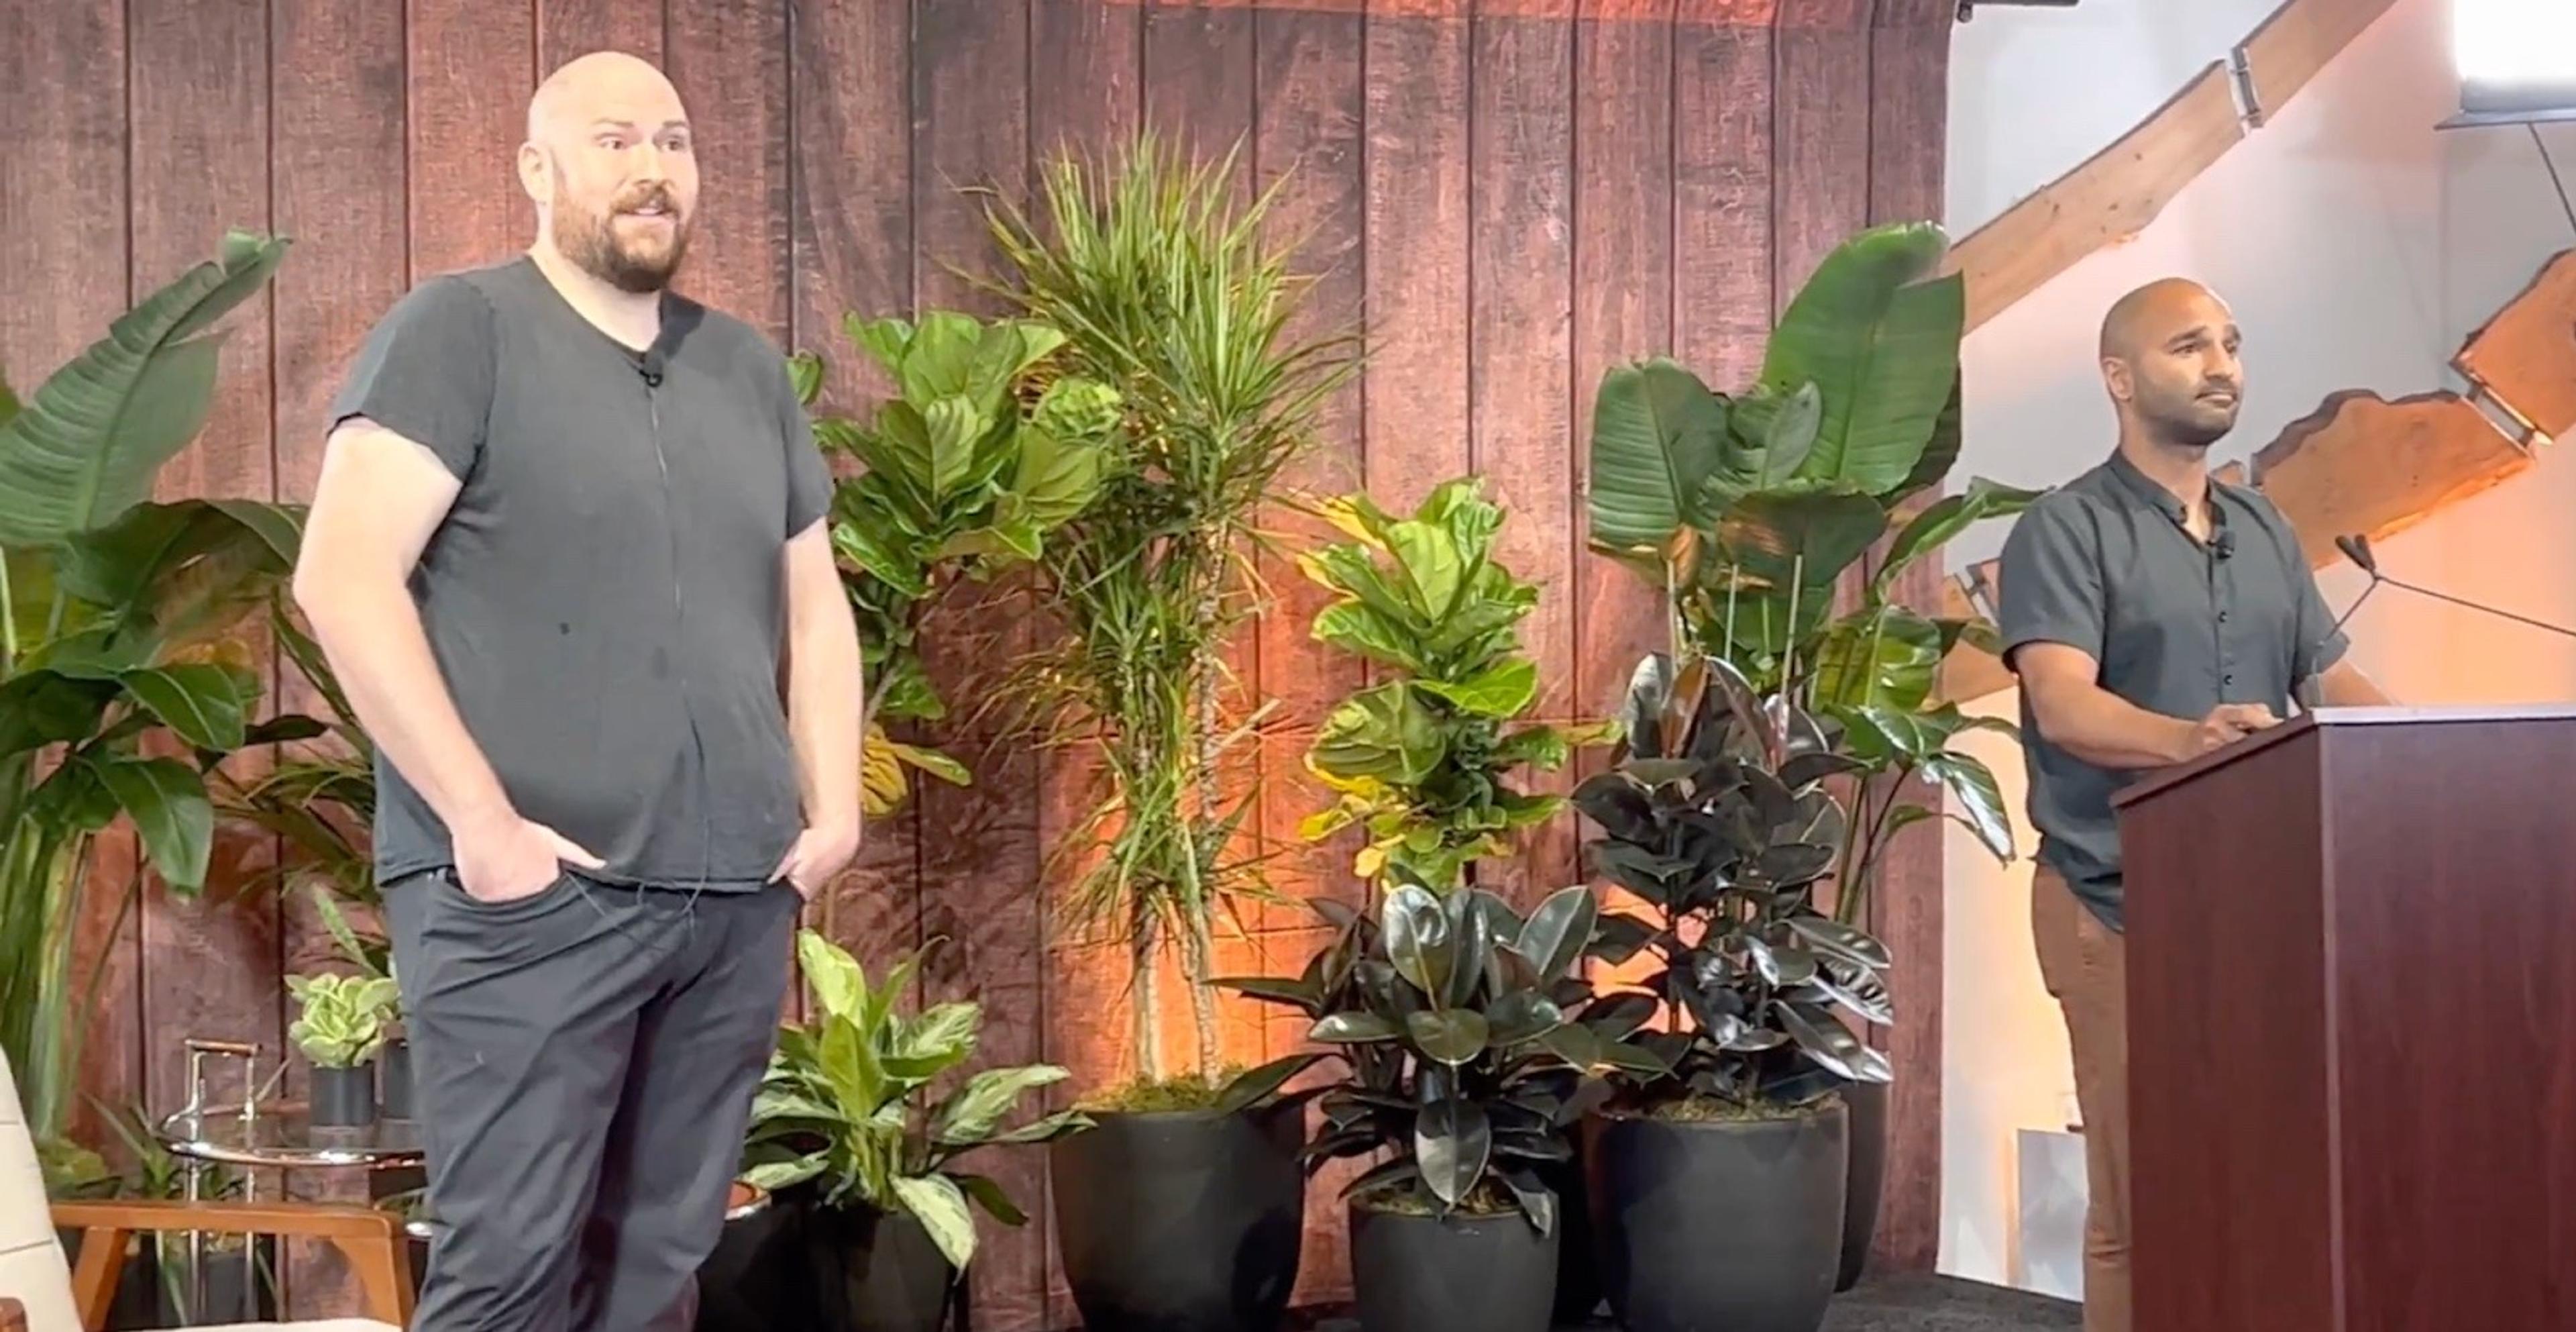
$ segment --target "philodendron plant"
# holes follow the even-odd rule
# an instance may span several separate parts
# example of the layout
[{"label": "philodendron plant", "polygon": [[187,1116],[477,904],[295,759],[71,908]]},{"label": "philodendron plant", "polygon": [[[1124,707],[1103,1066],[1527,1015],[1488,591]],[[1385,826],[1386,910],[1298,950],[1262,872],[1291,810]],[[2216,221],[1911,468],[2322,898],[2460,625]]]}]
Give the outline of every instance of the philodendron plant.
[{"label": "philodendron plant", "polygon": [[[891,740],[885,722],[943,718],[946,704],[923,672],[917,650],[921,618],[940,587],[960,577],[977,581],[1042,555],[1047,534],[1081,512],[1098,492],[1104,449],[1117,431],[1121,412],[1116,391],[1088,378],[1050,374],[1045,365],[1066,338],[1049,325],[1025,319],[984,320],[939,310],[914,323],[894,318],[846,321],[846,335],[880,365],[898,390],[865,421],[828,416],[814,420],[815,440],[828,454],[855,458],[866,471],[837,483],[831,518],[832,539],[861,633],[867,689],[864,794],[870,815],[890,813],[907,794],[906,766],[963,786],[970,775],[953,757]],[[810,403],[819,391],[825,367],[817,356],[803,352],[791,361],[791,379],[801,400]]]},{"label": "philodendron plant", "polygon": [[1607,738],[1610,730],[1513,723],[1534,705],[1539,687],[1536,663],[1521,651],[1518,624],[1536,604],[1537,588],[1518,579],[1495,558],[1494,545],[1504,516],[1473,477],[1436,487],[1409,518],[1392,518],[1359,493],[1328,502],[1325,514],[1352,539],[1299,556],[1306,575],[1338,596],[1314,618],[1312,637],[1385,667],[1381,682],[1356,693],[1332,710],[1305,759],[1309,770],[1339,795],[1335,804],[1305,819],[1300,834],[1317,841],[1357,823],[1370,835],[1355,861],[1356,872],[1371,880],[1394,871],[1439,893],[1452,889],[1475,859],[1504,851],[1516,830],[1546,821],[1562,808],[1563,796],[1514,790],[1508,776],[1523,766],[1549,772],[1565,765],[1575,745]]},{"label": "philodendron plant", "polygon": [[[1604,993],[1583,1011],[1580,1021],[1603,1041],[1634,1040],[1670,1071],[1636,1081],[1636,1099],[1663,1112],[1761,1114],[1797,1107],[1848,1081],[1887,1082],[1891,1067],[1840,1016],[1883,1025],[1893,1016],[1882,975],[1890,957],[1876,938],[1817,909],[1815,888],[1831,874],[1847,832],[1846,815],[1824,781],[1855,766],[1813,717],[1777,694],[1765,698],[1723,658],[1695,658],[1678,668],[1656,653],[1636,669],[1626,713],[1628,737],[1616,768],[1583,782],[1573,799],[1605,833],[1587,846],[1597,870],[1644,901],[1648,915],[1605,914],[1592,952],[1615,966],[1645,951],[1662,964],[1640,992]],[[1661,1013],[1666,1029],[1641,1030]]]},{"label": "philodendron plant", "polygon": [[381,1047],[397,1001],[395,980],[384,976],[355,976],[326,974],[287,977],[287,985],[302,1011],[287,1033],[316,1068],[356,1068],[373,1058]]},{"label": "philodendron plant", "polygon": [[[1948,742],[1965,728],[2010,726],[1971,719],[1936,694],[1941,664],[1962,642],[1992,650],[1994,627],[1981,617],[1938,618],[1897,601],[1899,578],[1978,521],[2017,514],[2038,495],[1981,478],[1935,500],[1960,452],[1959,348],[1965,322],[1962,277],[1940,272],[1948,241],[1932,224],[1898,224],[1866,230],[1834,250],[1797,294],[1773,331],[1759,381],[1733,398],[1713,391],[1686,368],[1661,358],[1611,368],[1600,386],[1594,414],[1588,506],[1592,546],[1645,576],[1666,598],[1678,632],[1699,652],[1729,661],[1759,689],[1840,723],[1841,749],[1865,774],[1837,880],[1836,918],[1858,921],[1888,838],[1908,823],[1938,816],[1943,793],[1958,802],[1958,817],[1998,859],[2012,857],[2011,828],[1994,775]],[[1857,593],[1848,612],[1833,614],[1838,585]],[[1935,788],[1914,795],[1918,775]]]},{"label": "philodendron plant", "polygon": [[1384,1157],[1345,1191],[1381,1208],[1434,1214],[1519,1212],[1543,1234],[1556,1225],[1557,1201],[1541,1181],[1537,1168],[1572,1156],[1566,1130],[1580,1116],[1584,1074],[1609,1066],[1649,1075],[1662,1067],[1648,1050],[1571,1024],[1568,1014],[1592,993],[1575,969],[1592,940],[1596,909],[1589,887],[1569,887],[1550,896],[1524,921],[1498,896],[1470,887],[1440,897],[1419,884],[1402,883],[1389,890],[1375,919],[1328,900],[1311,904],[1340,930],[1298,977],[1219,980],[1217,984],[1258,1000],[1295,1007],[1316,1019],[1308,1038],[1329,1048],[1290,1057],[1245,1076],[1230,1101],[1262,1095],[1324,1059],[1341,1059],[1346,1075],[1322,1091],[1323,1130],[1304,1152],[1310,1169],[1336,1157]]},{"label": "philodendron plant", "polygon": [[977,1043],[981,1006],[968,1002],[941,1003],[909,1019],[896,1011],[897,1000],[909,989],[927,948],[900,958],[881,986],[872,987],[855,958],[811,929],[799,932],[797,950],[819,1014],[807,1024],[785,1026],[755,1102],[745,1153],[745,1179],[773,1191],[813,1180],[825,1207],[911,1214],[951,1265],[964,1271],[977,1246],[969,1198],[1005,1225],[1020,1226],[1027,1219],[993,1180],[953,1169],[957,1157],[986,1145],[1048,1142],[1091,1125],[1079,1112],[1058,1113],[1006,1131],[1000,1124],[1028,1093],[1066,1078],[1066,1069],[1047,1064],[978,1071],[933,1103],[930,1086],[970,1057]]}]

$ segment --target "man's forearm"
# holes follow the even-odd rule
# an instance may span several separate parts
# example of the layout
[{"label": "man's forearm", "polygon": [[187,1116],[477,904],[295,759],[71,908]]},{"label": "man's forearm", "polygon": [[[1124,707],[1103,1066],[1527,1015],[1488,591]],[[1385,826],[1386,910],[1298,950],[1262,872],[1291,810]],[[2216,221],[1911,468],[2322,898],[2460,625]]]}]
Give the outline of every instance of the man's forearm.
[{"label": "man's forearm", "polygon": [[2143,769],[2171,765],[2190,756],[2197,723],[2160,714],[2136,706],[2097,685],[2058,685],[2032,697],[2034,715],[2044,739],[2092,765],[2114,769]]},{"label": "man's forearm", "polygon": [[361,725],[374,743],[452,831],[511,814],[512,808],[497,775],[464,724],[431,651],[416,605],[404,586],[351,576],[299,577],[295,594]]},{"label": "man's forearm", "polygon": [[859,819],[864,678],[856,627],[836,585],[831,605],[811,608],[797,619],[790,636],[787,699],[790,732],[798,760],[801,797],[809,827],[854,826]]}]

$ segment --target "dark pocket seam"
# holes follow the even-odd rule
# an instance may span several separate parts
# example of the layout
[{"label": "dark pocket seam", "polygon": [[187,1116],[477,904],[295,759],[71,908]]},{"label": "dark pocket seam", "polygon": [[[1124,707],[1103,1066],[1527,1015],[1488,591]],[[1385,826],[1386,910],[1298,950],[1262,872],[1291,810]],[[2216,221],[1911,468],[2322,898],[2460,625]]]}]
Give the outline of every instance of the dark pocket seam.
[{"label": "dark pocket seam", "polygon": [[555,880],[533,894],[496,903],[488,902],[478,898],[462,887],[461,878],[452,868],[439,871],[439,879],[449,891],[449,897],[471,916],[487,920],[513,921],[533,918],[546,912],[575,890],[578,878],[569,869],[561,870]]}]

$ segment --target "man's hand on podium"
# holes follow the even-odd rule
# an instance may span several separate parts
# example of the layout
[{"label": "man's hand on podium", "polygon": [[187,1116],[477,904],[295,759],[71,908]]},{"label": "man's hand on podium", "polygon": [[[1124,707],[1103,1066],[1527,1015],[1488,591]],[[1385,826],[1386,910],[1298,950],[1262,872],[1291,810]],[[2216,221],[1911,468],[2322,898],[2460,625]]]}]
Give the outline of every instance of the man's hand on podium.
[{"label": "man's hand on podium", "polygon": [[2226,746],[2252,733],[2278,724],[2279,720],[2266,705],[2258,704],[2221,704],[2197,723],[2185,723],[2189,731],[2175,761],[2184,761]]}]

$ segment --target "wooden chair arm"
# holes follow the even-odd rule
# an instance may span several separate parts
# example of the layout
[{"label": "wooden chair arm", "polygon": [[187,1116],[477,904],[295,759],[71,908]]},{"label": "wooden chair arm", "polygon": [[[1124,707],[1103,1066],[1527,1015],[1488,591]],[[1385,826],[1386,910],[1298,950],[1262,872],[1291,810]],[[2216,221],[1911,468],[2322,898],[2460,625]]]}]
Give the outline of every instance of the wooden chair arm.
[{"label": "wooden chair arm", "polygon": [[[156,1200],[64,1200],[51,1205],[56,1227],[84,1233],[73,1277],[74,1299],[85,1329],[103,1329],[125,1256],[126,1236],[138,1232],[198,1231],[223,1234],[300,1236],[330,1241],[348,1257],[364,1293],[368,1316],[400,1327],[408,1325],[413,1301],[405,1234],[400,1219],[389,1211],[357,1205]],[[0,1319],[0,1332],[27,1332],[23,1325]]]},{"label": "wooden chair arm", "polygon": [[228,1234],[271,1234],[330,1239],[381,1240],[397,1236],[401,1222],[391,1211],[345,1204],[190,1202],[178,1200],[63,1200],[52,1204],[53,1221],[58,1229],[136,1232],[198,1231]]},{"label": "wooden chair arm", "polygon": [[22,1302],[12,1298],[0,1297],[0,1332],[28,1332],[28,1323]]}]

